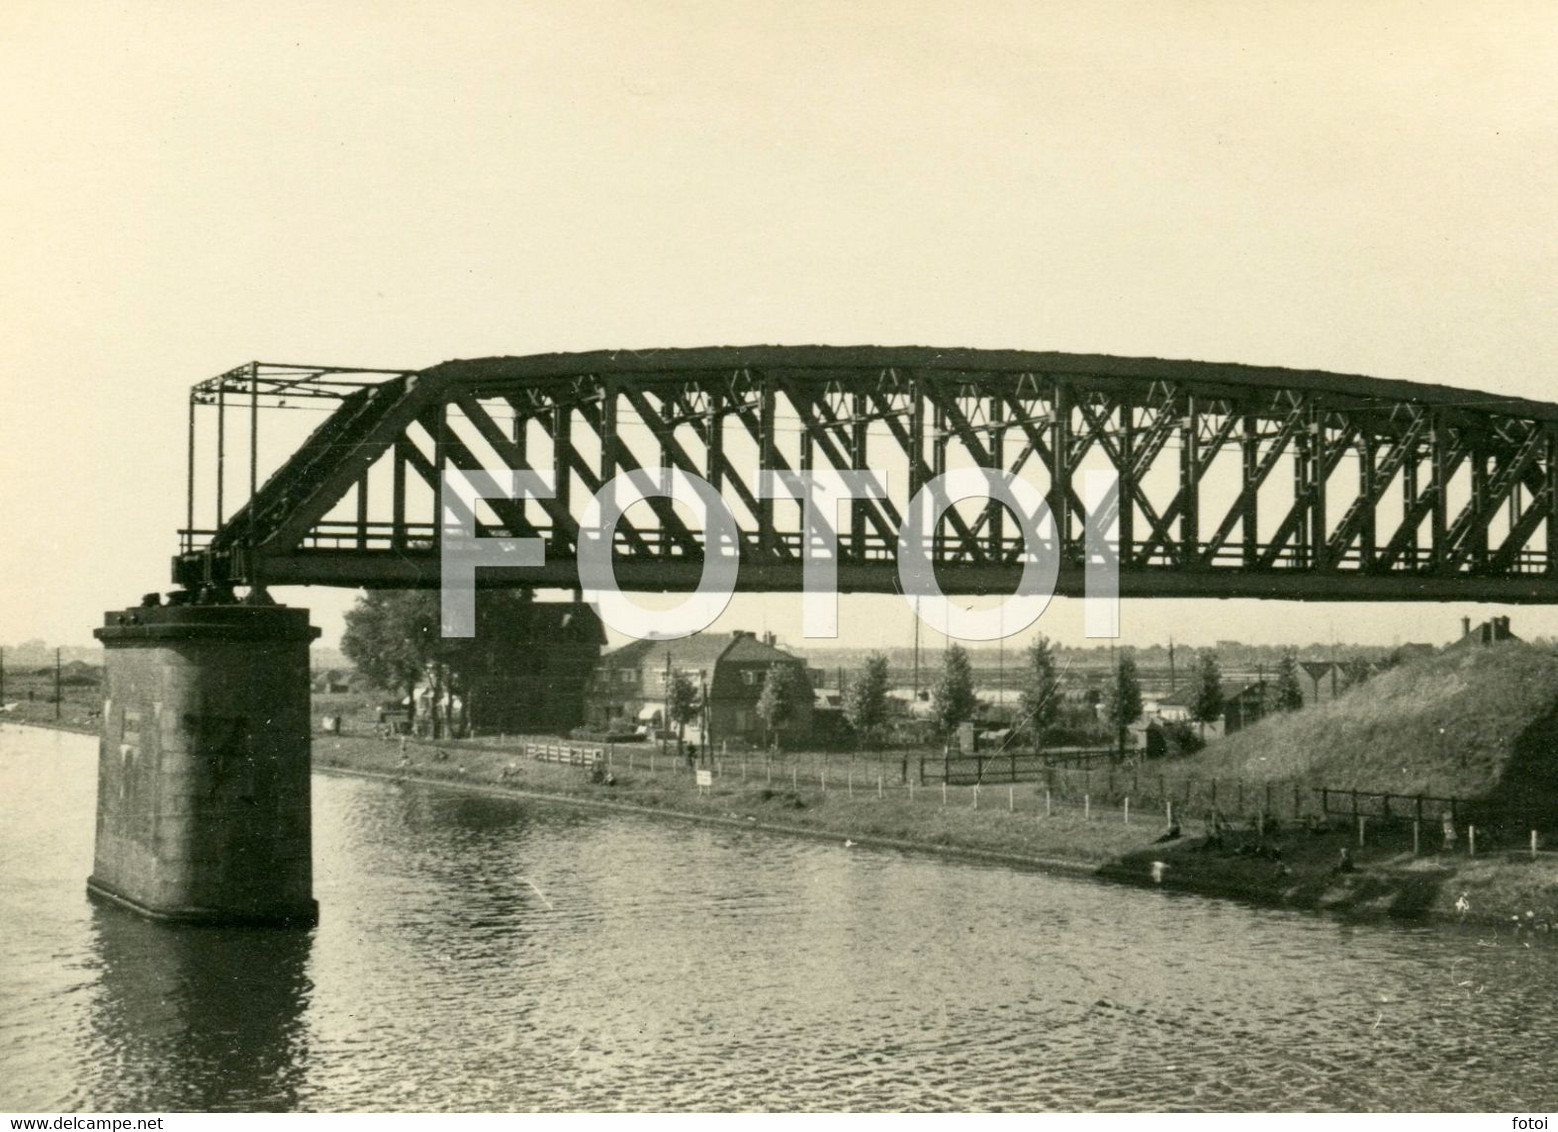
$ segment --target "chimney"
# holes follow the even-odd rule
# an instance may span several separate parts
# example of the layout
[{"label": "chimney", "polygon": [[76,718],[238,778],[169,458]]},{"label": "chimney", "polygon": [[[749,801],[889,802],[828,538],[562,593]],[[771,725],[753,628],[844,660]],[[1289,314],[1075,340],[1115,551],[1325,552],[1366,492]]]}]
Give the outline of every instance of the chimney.
[{"label": "chimney", "polygon": [[764,633],[764,643],[771,647],[775,646],[776,642],[776,634],[771,631]]},{"label": "chimney", "polygon": [[1471,636],[1471,620],[1469,616],[1462,616],[1462,632],[1463,638]]}]

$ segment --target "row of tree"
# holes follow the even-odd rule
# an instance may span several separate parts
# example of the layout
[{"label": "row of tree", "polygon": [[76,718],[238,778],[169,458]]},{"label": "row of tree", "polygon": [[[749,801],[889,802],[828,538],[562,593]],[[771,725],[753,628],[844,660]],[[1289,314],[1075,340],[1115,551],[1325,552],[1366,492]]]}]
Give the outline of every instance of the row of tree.
[{"label": "row of tree", "polygon": [[[1020,677],[1020,693],[1014,731],[1036,751],[1060,718],[1064,701],[1063,680],[1052,641],[1041,636],[1028,647]],[[939,734],[949,738],[963,722],[973,718],[979,707],[968,651],[954,643],[947,648],[942,668],[931,693],[931,718]],[[845,691],[843,707],[846,719],[863,745],[873,744],[889,721],[888,694],[890,685],[887,657],[874,653]],[[1114,731],[1123,754],[1126,731],[1144,714],[1145,703],[1136,661],[1128,650],[1119,655],[1105,689],[1102,704],[1102,719]],[[1204,727],[1221,719],[1227,706],[1218,656],[1212,651],[1200,655],[1189,707],[1192,719]],[[1304,702],[1297,658],[1291,650],[1283,655],[1265,706],[1280,712],[1301,709]],[[1348,686],[1363,682],[1372,670],[1366,661],[1344,667],[1343,677]]]}]

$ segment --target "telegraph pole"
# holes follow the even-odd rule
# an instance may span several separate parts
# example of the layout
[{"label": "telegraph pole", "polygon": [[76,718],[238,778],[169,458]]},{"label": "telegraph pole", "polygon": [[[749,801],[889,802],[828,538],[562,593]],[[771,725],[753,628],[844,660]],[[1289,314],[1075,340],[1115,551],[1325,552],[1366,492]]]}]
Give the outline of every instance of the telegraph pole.
[{"label": "telegraph pole", "polygon": [[709,702],[709,689],[707,670],[700,670],[700,703],[703,721],[702,732],[702,766],[713,768],[712,714]]},{"label": "telegraph pole", "polygon": [[663,692],[663,704],[661,737],[662,755],[667,751],[667,738],[669,734],[670,715],[671,679],[671,651],[667,648]]},{"label": "telegraph pole", "polygon": [[57,646],[56,651],[55,678],[55,694],[54,717],[56,721],[60,721],[62,708],[61,701],[62,697],[61,680],[61,649]]}]

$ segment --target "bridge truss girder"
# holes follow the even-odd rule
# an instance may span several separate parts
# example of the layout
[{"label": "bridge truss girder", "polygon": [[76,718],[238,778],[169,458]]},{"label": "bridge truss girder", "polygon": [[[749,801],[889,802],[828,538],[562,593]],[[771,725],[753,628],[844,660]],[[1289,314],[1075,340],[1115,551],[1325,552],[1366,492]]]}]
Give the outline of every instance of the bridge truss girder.
[{"label": "bridge truss girder", "polygon": [[[578,527],[587,499],[618,472],[675,468],[704,477],[726,500],[740,527],[740,590],[799,591],[802,577],[799,505],[761,496],[756,469],[887,471],[887,498],[852,502],[838,529],[839,586],[847,593],[897,590],[896,540],[910,497],[932,478],[956,467],[996,468],[1031,481],[1049,503],[1061,558],[1059,593],[1080,594],[1088,509],[1078,479],[1088,470],[1112,470],[1120,482],[1116,519],[1121,595],[1318,599],[1546,601],[1558,596],[1558,406],[1446,388],[1313,372],[1094,356],[916,349],[798,347],[553,355],[446,363],[417,373],[248,365],[201,384],[192,394],[191,517],[174,573],[182,585],[303,584],[385,587],[437,585],[439,554],[433,495],[444,468],[548,470],[558,484],[555,499],[485,505],[479,534],[542,538],[547,560],[541,569],[484,571],[484,583],[574,588]],[[195,529],[194,409],[213,402],[248,405],[252,439],[258,417],[284,397],[333,397],[339,406],[261,482],[251,457],[249,499],[226,516],[219,486],[216,522]],[[1021,572],[1021,530],[1002,506],[970,500],[946,512],[934,539],[937,574],[949,594],[1012,590]],[[615,544],[617,575],[624,590],[676,590],[694,587],[702,567],[702,530],[669,500],[649,500],[624,515]]]}]

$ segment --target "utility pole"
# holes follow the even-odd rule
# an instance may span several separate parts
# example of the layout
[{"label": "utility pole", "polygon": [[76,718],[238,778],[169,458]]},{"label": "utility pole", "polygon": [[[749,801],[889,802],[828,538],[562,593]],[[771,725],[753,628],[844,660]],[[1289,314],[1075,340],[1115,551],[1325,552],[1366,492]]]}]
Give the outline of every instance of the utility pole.
[{"label": "utility pole", "polygon": [[919,600],[917,595],[914,602],[913,670],[911,702],[918,702],[920,686],[920,633]]},{"label": "utility pole", "polygon": [[663,684],[663,703],[661,737],[662,755],[667,751],[667,738],[669,734],[670,716],[671,670],[671,651],[667,648],[666,655],[665,672]]},{"label": "utility pole", "polygon": [[1004,693],[1004,604],[998,607],[998,664],[996,702],[998,711],[1004,711],[1005,706]]},{"label": "utility pole", "polygon": [[56,651],[55,678],[55,700],[54,717],[56,721],[60,721],[62,706],[61,701],[62,697],[61,676],[61,648],[57,646]]},{"label": "utility pole", "polygon": [[4,701],[4,647],[0,645],[0,707],[3,707]]},{"label": "utility pole", "polygon": [[1173,638],[1170,636],[1168,648],[1169,673],[1170,691],[1171,695],[1177,688],[1176,672],[1176,663],[1175,644]]},{"label": "utility pole", "polygon": [[709,702],[707,670],[700,670],[700,704],[702,711],[702,743],[703,751],[702,766],[713,768],[713,759],[712,714]]}]

